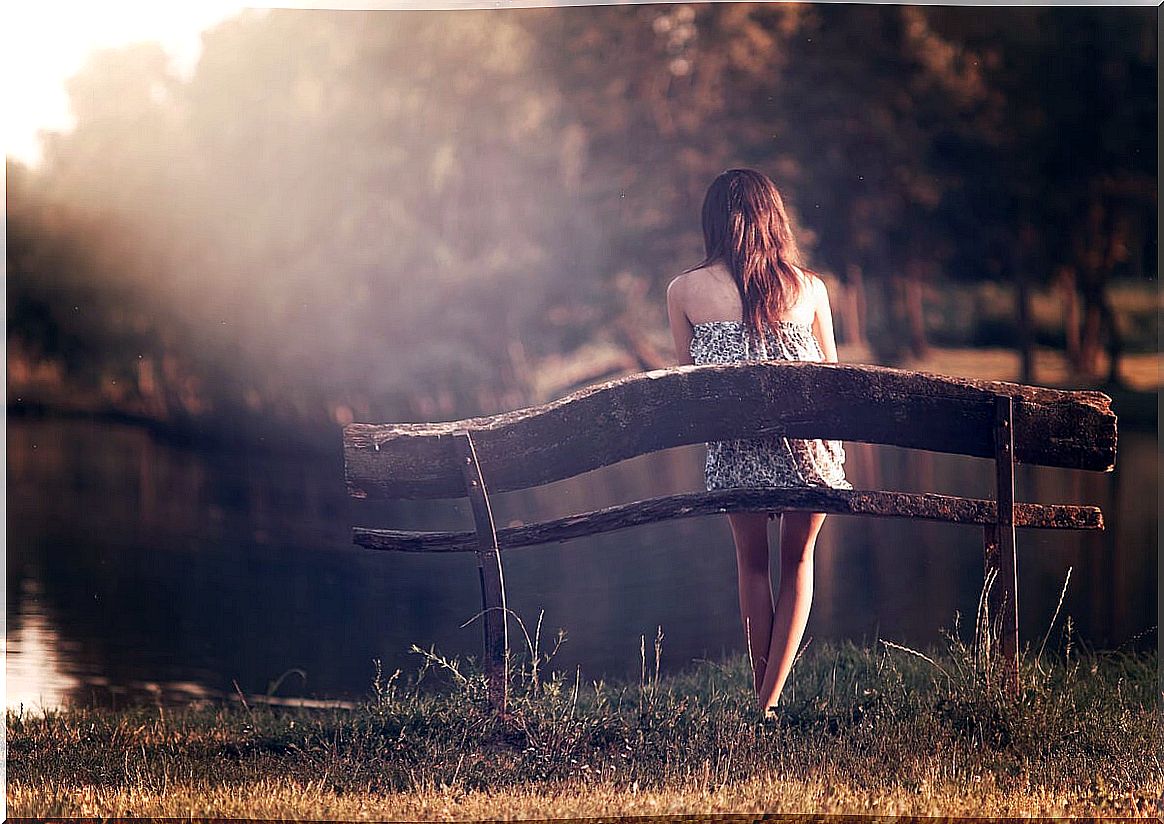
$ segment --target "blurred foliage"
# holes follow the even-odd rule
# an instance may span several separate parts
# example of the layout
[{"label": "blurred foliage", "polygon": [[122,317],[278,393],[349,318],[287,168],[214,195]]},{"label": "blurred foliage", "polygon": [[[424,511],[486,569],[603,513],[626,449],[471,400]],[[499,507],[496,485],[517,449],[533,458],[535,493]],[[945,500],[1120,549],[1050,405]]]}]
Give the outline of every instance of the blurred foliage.
[{"label": "blurred foliage", "polygon": [[96,388],[106,403],[157,418],[258,415],[300,426],[486,414],[536,401],[537,365],[602,339],[636,351],[640,364],[655,356],[633,328],[665,329],[662,293],[671,276],[700,257],[699,205],[713,175],[734,164],[763,168],[787,193],[810,265],[866,287],[870,301],[886,304],[871,337],[903,335],[900,282],[1027,278],[1044,285],[1064,266],[1074,272],[1086,306],[1112,277],[1156,277],[1156,48],[1154,11],[1134,8],[970,8],[785,4],[671,4],[456,12],[250,10],[205,32],[202,59],[188,82],[175,77],[160,46],[146,44],[95,53],[69,84],[76,129],[44,136],[44,163],[34,170],[8,161],[9,363],[60,362],[66,389]]}]

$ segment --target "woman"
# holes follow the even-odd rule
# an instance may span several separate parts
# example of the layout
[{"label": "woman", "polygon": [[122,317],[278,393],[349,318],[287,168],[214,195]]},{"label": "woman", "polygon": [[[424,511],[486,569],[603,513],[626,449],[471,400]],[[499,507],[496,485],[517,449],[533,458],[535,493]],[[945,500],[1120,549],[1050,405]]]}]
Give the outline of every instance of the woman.
[{"label": "woman", "polygon": [[[837,362],[829,300],[823,280],[799,266],[799,254],[781,196],[771,179],[751,169],[731,169],[720,174],[708,189],[701,212],[706,259],[675,278],[667,288],[668,313],[679,362],[688,364],[773,359]],[[753,666],[755,687],[763,713],[771,718],[790,670],[810,612],[813,586],[813,552],[825,513],[782,512],[780,535],[780,580],[777,598],[772,595],[767,523],[777,513],[745,512],[727,514],[736,548],[741,616]],[[840,442],[767,436],[759,438],[708,443],[705,473],[706,488],[823,486],[852,489],[843,471],[844,452]]]}]

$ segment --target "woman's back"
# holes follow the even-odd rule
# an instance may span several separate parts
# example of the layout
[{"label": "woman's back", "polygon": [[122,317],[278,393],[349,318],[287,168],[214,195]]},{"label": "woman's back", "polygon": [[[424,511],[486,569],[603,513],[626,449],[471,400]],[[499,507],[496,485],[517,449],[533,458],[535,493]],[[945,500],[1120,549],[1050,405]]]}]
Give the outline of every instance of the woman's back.
[{"label": "woman's back", "polygon": [[[686,314],[693,326],[699,322],[725,320],[742,320],[743,307],[738,288],[726,267],[717,263],[685,274],[687,281],[684,286]],[[783,313],[781,320],[799,323],[811,327],[816,313],[819,290],[819,279],[793,267],[803,280],[798,302]]]},{"label": "woman's back", "polygon": [[794,267],[804,281],[798,301],[784,313],[784,317],[773,324],[766,322],[764,340],[753,343],[753,336],[746,334],[746,327],[742,319],[742,302],[729,272],[721,265],[692,271],[686,276],[691,280],[685,285],[686,313],[692,326],[690,354],[695,364],[771,359],[825,361],[825,355],[812,330],[817,308],[817,279]]}]

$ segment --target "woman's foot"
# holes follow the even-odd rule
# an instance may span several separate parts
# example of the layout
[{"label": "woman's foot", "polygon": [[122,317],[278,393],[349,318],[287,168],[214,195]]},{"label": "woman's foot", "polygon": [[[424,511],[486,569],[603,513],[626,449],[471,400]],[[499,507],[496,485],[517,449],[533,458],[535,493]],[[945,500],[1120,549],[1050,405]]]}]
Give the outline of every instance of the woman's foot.
[{"label": "woman's foot", "polygon": [[766,707],[762,713],[762,723],[767,726],[780,724],[780,715],[775,707]]}]

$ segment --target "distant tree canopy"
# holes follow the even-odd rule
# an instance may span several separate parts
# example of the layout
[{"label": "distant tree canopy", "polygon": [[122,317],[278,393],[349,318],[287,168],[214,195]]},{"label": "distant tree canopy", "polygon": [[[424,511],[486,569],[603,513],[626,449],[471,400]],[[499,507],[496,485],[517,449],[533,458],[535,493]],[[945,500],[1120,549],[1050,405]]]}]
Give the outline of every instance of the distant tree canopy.
[{"label": "distant tree canopy", "polygon": [[1154,278],[1156,171],[1156,12],[1138,8],[962,8],[781,3],[620,6],[445,12],[277,10],[245,13],[205,33],[203,58],[188,83],[173,76],[161,48],[150,44],[96,53],[68,86],[78,125],[46,140],[40,169],[9,162],[9,340],[40,357],[61,359],[77,383],[120,374],[142,392],[172,392],[160,409],[265,412],[307,422],[341,418],[340,405],[360,419],[417,415],[414,399],[454,387],[453,414],[489,412],[528,400],[523,358],[566,352],[599,333],[625,308],[627,276],[645,283],[646,301],[660,304],[669,277],[701,257],[698,208],[710,178],[731,165],[751,165],[768,172],[788,195],[811,266],[877,284],[932,278],[1026,277],[1040,283],[1066,267],[1086,287],[1120,273]]}]

